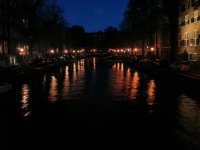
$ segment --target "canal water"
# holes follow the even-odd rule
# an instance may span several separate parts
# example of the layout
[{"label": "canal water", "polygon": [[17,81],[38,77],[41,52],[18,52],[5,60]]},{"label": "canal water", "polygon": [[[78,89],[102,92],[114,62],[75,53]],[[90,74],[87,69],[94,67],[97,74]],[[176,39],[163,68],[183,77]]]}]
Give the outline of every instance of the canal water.
[{"label": "canal water", "polygon": [[52,72],[27,79],[16,81],[11,92],[4,94],[0,96],[1,122],[1,150],[8,149],[14,145],[15,148],[21,148],[29,149],[34,147],[35,149],[57,147],[54,149],[69,148],[71,145],[74,148],[81,146],[83,148],[118,148],[122,146],[123,149],[127,147],[134,149],[169,149],[200,150],[200,98],[184,90],[170,81],[158,80],[137,70],[133,66],[119,62],[105,62],[104,58],[97,58],[93,57],[84,59],[71,63]]}]

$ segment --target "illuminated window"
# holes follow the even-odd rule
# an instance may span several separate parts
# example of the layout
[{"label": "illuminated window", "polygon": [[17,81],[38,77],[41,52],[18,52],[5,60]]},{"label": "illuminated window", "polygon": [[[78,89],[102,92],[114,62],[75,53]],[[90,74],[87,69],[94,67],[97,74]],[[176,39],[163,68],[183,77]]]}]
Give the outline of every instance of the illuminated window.
[{"label": "illuminated window", "polygon": [[184,44],[185,46],[189,46],[188,33],[189,32],[185,32],[184,37],[184,42],[185,40]]},{"label": "illuminated window", "polygon": [[196,46],[197,44],[197,30],[194,30],[193,33],[194,43],[192,44]]},{"label": "illuminated window", "polygon": [[193,34],[194,32],[193,37],[195,40],[197,37],[197,30],[194,30]]},{"label": "illuminated window", "polygon": [[188,39],[188,32],[185,32],[184,39]]},{"label": "illuminated window", "polygon": [[195,11],[194,14],[194,22],[197,22],[198,18],[197,20],[198,16],[198,11]]},{"label": "illuminated window", "polygon": [[198,61],[198,54],[196,53],[190,53],[189,56],[189,60],[192,61]]},{"label": "illuminated window", "polygon": [[4,53],[6,53],[7,55],[8,51],[8,42],[6,41],[3,42],[4,49]]},{"label": "illuminated window", "polygon": [[189,24],[189,15],[186,15],[185,18],[185,24]]}]

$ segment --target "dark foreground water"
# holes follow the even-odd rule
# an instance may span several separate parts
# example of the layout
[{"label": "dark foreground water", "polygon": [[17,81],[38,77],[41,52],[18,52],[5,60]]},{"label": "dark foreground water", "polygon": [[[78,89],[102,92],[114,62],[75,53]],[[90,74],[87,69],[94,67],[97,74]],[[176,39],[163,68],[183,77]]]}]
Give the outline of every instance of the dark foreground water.
[{"label": "dark foreground water", "polygon": [[179,87],[168,81],[159,81],[136,70],[132,67],[122,63],[104,63],[103,58],[89,58],[72,63],[65,67],[59,69],[54,72],[39,76],[27,80],[15,82],[12,92],[0,96],[1,122],[1,150],[8,149],[14,146],[17,149],[46,149],[51,148],[56,149],[67,149],[70,147],[84,149],[92,148],[111,149],[149,149],[200,150],[200,98],[186,91],[182,91]]}]

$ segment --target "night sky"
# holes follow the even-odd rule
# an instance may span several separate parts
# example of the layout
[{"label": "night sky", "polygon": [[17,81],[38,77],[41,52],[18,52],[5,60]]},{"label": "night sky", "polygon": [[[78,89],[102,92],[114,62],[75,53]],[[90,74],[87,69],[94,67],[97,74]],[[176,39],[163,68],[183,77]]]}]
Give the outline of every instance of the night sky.
[{"label": "night sky", "polygon": [[122,20],[124,11],[126,10],[128,2],[128,0],[58,0],[58,2],[61,6],[61,8],[65,11],[63,12],[65,19],[69,22],[70,26],[77,25],[83,26],[85,28],[86,32],[93,32],[101,30],[103,31],[107,26],[119,27],[119,25]]}]

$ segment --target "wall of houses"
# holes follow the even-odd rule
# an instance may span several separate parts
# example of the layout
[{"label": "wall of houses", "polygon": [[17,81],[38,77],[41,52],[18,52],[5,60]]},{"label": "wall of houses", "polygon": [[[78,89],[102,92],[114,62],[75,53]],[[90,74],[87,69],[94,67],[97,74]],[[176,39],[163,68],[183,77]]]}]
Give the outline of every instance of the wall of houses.
[{"label": "wall of houses", "polygon": [[20,15],[21,11],[17,4],[17,1],[15,0],[0,0],[0,56],[1,62],[8,63],[16,63],[18,55],[20,54],[19,49],[20,48],[25,50],[26,47],[26,52],[28,51],[27,46],[25,43],[25,38],[22,34],[22,30],[21,32],[22,27],[21,25],[23,20],[22,20]]},{"label": "wall of houses", "polygon": [[181,5],[180,9],[179,22],[179,26],[178,45],[178,53],[179,59],[185,59],[190,61],[193,62],[199,63],[200,61],[200,0],[187,0]]}]

